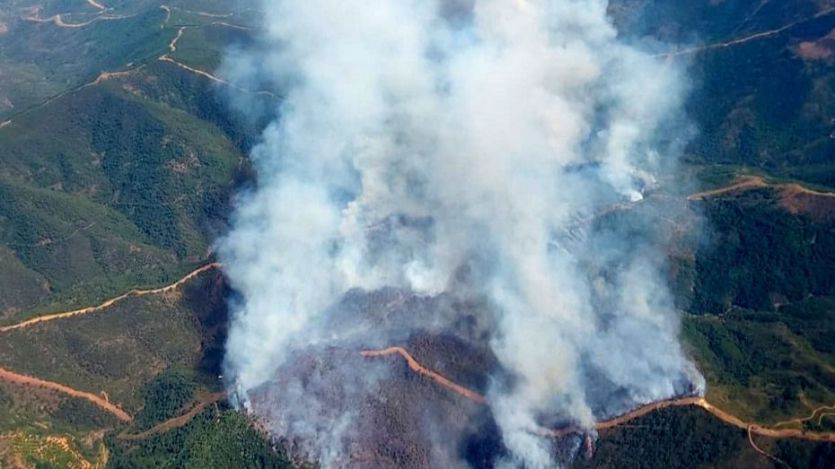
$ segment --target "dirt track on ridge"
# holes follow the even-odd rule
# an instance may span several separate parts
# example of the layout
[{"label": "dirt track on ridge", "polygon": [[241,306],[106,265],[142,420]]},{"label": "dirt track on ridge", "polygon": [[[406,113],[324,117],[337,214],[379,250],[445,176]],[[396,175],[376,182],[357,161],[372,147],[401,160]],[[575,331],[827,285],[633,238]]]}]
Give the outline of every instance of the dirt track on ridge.
[{"label": "dirt track on ridge", "polygon": [[766,181],[762,176],[742,176],[729,184],[718,188],[688,195],[687,200],[693,201],[700,200],[728,193],[758,188],[771,187],[792,194],[800,194],[821,197],[835,197],[835,193],[831,192],[823,192],[811,189],[796,183],[773,183]]},{"label": "dirt track on ridge", "polygon": [[486,399],[480,394],[456,383],[440,374],[423,366],[407,351],[401,347],[391,347],[381,350],[372,350],[360,352],[363,357],[377,357],[395,355],[399,355],[405,359],[410,369],[420,375],[424,376],[450,390],[468,399],[480,404],[486,404]]},{"label": "dirt track on ridge", "polygon": [[[169,54],[176,52],[178,43],[187,27],[179,27],[177,33],[168,46],[169,52],[162,55],[157,60],[169,63],[189,72],[206,78],[216,83],[231,87],[231,88],[248,93],[273,97],[276,97],[274,93],[264,90],[257,91],[245,89],[233,83],[200,69],[195,68],[178,61],[170,56]],[[211,24],[217,24],[240,29],[248,30],[249,28],[222,22],[216,22]]]},{"label": "dirt track on ridge", "polygon": [[740,177],[726,185],[721,187],[691,194],[687,197],[687,201],[704,201],[713,197],[756,189],[769,188],[776,192],[779,205],[790,213],[794,214],[803,213],[813,218],[828,219],[835,219],[835,192],[826,192],[815,190],[793,182],[771,182],[760,176],[749,175]]},{"label": "dirt track on ridge", "polygon": [[714,189],[696,193],[687,196],[687,200],[693,201],[700,200],[740,190],[755,188],[767,187],[768,185],[761,176],[745,176],[725,186]]},{"label": "dirt track on ridge", "polygon": [[[791,438],[822,442],[835,442],[835,433],[822,433],[791,429],[781,429],[765,427],[754,423],[749,423],[710,404],[702,397],[691,396],[658,401],[637,408],[623,415],[607,420],[595,423],[593,429],[598,431],[614,428],[635,419],[664,408],[691,406],[699,407],[725,423],[747,431],[752,434],[774,438]],[[391,347],[381,350],[367,350],[360,353],[365,357],[376,357],[394,355],[400,355],[407,363],[411,370],[433,381],[462,396],[480,404],[487,404],[486,399],[480,394],[464,387],[425,367],[416,360],[408,351],[401,347]],[[586,430],[578,427],[568,427],[563,429],[551,430],[544,430],[543,433],[555,437],[584,432]]]},{"label": "dirt track on ridge", "polygon": [[56,26],[66,28],[79,28],[84,27],[99,21],[108,21],[125,19],[131,16],[113,15],[107,15],[101,14],[95,17],[90,20],[79,23],[67,23],[63,18],[62,14],[56,14],[47,18],[41,18],[35,15],[28,16],[24,18],[25,20],[38,23],[52,23]]},{"label": "dirt track on ridge", "polygon": [[[169,54],[176,51],[176,46],[185,28],[201,28],[205,26],[179,27],[176,35],[168,45],[168,51],[155,59],[164,62],[170,63],[190,73],[201,76],[221,85],[228,86],[242,92],[263,96],[277,97],[273,92],[266,90],[249,90],[214,75],[206,71],[195,68],[173,59]],[[144,67],[147,63],[141,63],[136,66],[125,70],[113,71],[102,71],[95,80],[64,91],[47,98],[40,103],[13,116],[5,121],[0,122],[0,129],[13,124],[13,119],[20,115],[43,107],[60,98],[88,87],[98,85],[110,79],[127,76]],[[23,17],[24,20],[37,23],[52,23],[59,27],[70,28],[79,28],[87,26],[98,21],[115,20],[130,18],[131,16],[105,14],[104,12],[110,9],[92,0],[88,0],[91,6],[98,5],[100,13],[91,19],[80,23],[67,23],[64,19],[64,14],[57,14],[47,18],[40,18],[39,13],[39,8],[33,8],[28,16]],[[248,31],[254,30],[254,28],[230,23],[223,21],[215,21],[210,24]],[[164,11],[165,17],[160,27],[164,29],[170,20],[172,7],[165,5],[160,5],[160,9]],[[231,13],[222,15],[196,11],[182,10],[187,12],[213,18],[226,18],[233,15]]]},{"label": "dirt track on ridge", "polygon": [[135,289],[108,300],[96,306],[89,307],[68,311],[40,316],[7,326],[0,327],[0,333],[29,327],[46,322],[94,313],[107,308],[118,302],[130,297],[136,297],[166,293],[175,290],[193,278],[204,272],[221,267],[219,263],[216,262],[205,265],[194,270],[172,284],[159,288],[142,290]]},{"label": "dirt track on ridge", "polygon": [[674,57],[699,53],[707,51],[726,48],[738,45],[776,35],[802,24],[830,14],[835,12],[835,8],[827,8],[810,17],[787,24],[781,27],[722,42],[703,45],[660,54],[656,55],[659,57]]},{"label": "dirt track on ridge", "polygon": [[809,416],[801,418],[791,419],[780,422],[774,425],[773,428],[778,428],[783,426],[797,424],[795,425],[801,425],[805,422],[810,421],[814,421],[816,416],[819,423],[819,425],[824,416],[832,415],[835,414],[835,404],[830,406],[821,406],[812,410]]},{"label": "dirt track on ridge", "polygon": [[[96,306],[42,316],[4,327],[0,327],[0,333],[34,326],[41,323],[93,313],[105,309],[122,300],[134,296],[142,296],[167,293],[176,289],[202,273],[220,267],[220,263],[215,262],[203,266],[189,273],[172,284],[155,289],[141,290],[136,289],[110,299]],[[132,421],[132,417],[121,408],[109,402],[107,398],[85,391],[81,391],[59,383],[48,381],[0,368],[0,381],[4,381],[19,385],[49,389],[76,398],[86,399],[103,410],[112,414],[122,421],[127,422]],[[142,439],[184,425],[207,406],[223,398],[224,393],[215,393],[207,396],[188,412],[181,416],[171,419],[144,432],[134,435],[119,435],[124,439]]]},{"label": "dirt track on ridge", "polygon": [[52,390],[72,397],[84,399],[92,403],[103,410],[110,413],[123,422],[128,422],[132,421],[132,417],[122,409],[99,396],[92,393],[77,390],[65,385],[20,374],[1,368],[0,369],[0,380],[24,386],[37,387]]}]

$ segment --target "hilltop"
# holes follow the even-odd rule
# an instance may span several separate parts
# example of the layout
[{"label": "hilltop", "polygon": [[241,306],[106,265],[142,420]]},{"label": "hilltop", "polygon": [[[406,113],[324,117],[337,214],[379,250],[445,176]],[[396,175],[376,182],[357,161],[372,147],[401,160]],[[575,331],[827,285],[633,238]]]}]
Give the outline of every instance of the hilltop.
[{"label": "hilltop", "polygon": [[[256,183],[247,155],[281,101],[281,89],[237,84],[218,70],[228,47],[258,41],[258,2],[209,0],[12,0],[0,11],[0,370],[0,422],[0,465],[12,467],[285,467],[305,464],[292,442],[277,440],[226,400],[221,365],[229,320],[226,301],[234,296],[212,254],[213,242],[227,230],[235,194]],[[835,228],[835,82],[835,2],[738,0],[687,2],[617,0],[609,8],[622,35],[688,67],[692,77],[688,113],[694,133],[679,171],[641,202],[601,213],[590,223],[624,222],[636,210],[654,214],[675,235],[666,250],[686,347],[709,382],[706,402],[747,423],[795,432],[832,433],[835,427],[835,360]],[[341,360],[384,377],[381,393],[367,398],[367,433],[357,456],[382,466],[429,460],[432,446],[408,423],[420,418],[454,431],[461,454],[474,465],[487,465],[501,455],[501,442],[489,409],[440,385],[430,372],[480,396],[497,362],[479,341],[422,330],[396,343],[366,343],[341,350],[313,351],[285,375],[322,371],[328,379],[351,379],[327,374],[329,360]],[[827,467],[835,462],[835,444],[752,432],[716,418],[702,406],[658,408],[623,424],[599,429],[594,453],[573,463],[582,467],[788,466]],[[387,327],[404,318],[368,308],[352,319],[364,326]],[[425,371],[416,373],[404,356],[364,357],[359,352],[401,346]],[[383,292],[379,304],[396,304],[393,292]],[[25,376],[37,381],[19,382],[1,377]],[[674,205],[675,219],[661,218]]]}]

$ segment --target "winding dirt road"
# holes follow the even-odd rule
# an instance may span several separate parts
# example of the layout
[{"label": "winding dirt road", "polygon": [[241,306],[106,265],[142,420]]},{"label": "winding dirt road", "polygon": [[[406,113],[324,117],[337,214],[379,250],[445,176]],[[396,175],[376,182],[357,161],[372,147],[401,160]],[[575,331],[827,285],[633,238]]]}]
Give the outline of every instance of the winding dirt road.
[{"label": "winding dirt road", "polygon": [[[593,429],[598,431],[614,428],[635,419],[664,408],[692,406],[699,407],[725,423],[747,431],[751,434],[774,438],[792,438],[820,442],[835,442],[835,433],[810,432],[796,429],[782,429],[765,427],[754,423],[745,422],[739,418],[724,411],[707,402],[703,397],[682,397],[654,402],[637,408],[623,415],[608,420],[595,423]],[[405,359],[410,369],[419,374],[462,396],[480,404],[487,404],[486,399],[481,394],[466,388],[435,372],[425,367],[412,356],[408,351],[401,347],[391,347],[381,350],[368,350],[360,352],[363,357],[376,357],[398,355]],[[563,429],[549,430],[544,430],[543,433],[555,437],[584,432],[584,429],[577,427],[568,427]]]},{"label": "winding dirt road", "polygon": [[[169,55],[177,51],[177,44],[182,37],[184,32],[188,27],[183,26],[179,28],[174,38],[169,42],[168,46],[169,52],[162,55],[157,60],[169,63],[189,72],[206,78],[216,83],[224,85],[243,92],[258,95],[268,96],[274,98],[277,96],[273,93],[265,90],[252,90],[246,89],[203,70],[195,68],[178,61]],[[219,25],[246,30],[251,30],[251,28],[235,25],[220,21],[210,23],[214,25]],[[166,12],[170,14],[170,8],[166,8]]]},{"label": "winding dirt road", "polygon": [[[179,27],[177,33],[168,46],[169,52],[159,57],[159,61],[167,62],[172,64],[191,73],[204,77],[216,83],[224,85],[243,92],[259,95],[269,96],[275,98],[275,94],[266,90],[256,91],[245,89],[233,83],[216,76],[206,71],[195,68],[180,62],[172,58],[169,54],[176,52],[178,43],[187,27]],[[224,22],[216,22],[215,24],[220,24],[228,26],[237,27]]]},{"label": "winding dirt road", "polygon": [[753,438],[751,427],[749,427],[747,432],[747,436],[749,444],[756,452],[765,457],[773,461],[782,467],[792,467],[781,459],[774,456],[757,445]]},{"label": "winding dirt road", "polygon": [[780,183],[770,182],[760,176],[742,176],[725,186],[714,189],[696,193],[687,196],[687,201],[703,201],[713,197],[760,188],[772,188],[778,193],[780,206],[791,213],[795,214],[803,212],[813,216],[830,217],[835,216],[835,206],[832,202],[835,197],[835,192],[823,192],[808,188],[797,183]]},{"label": "winding dirt road", "polygon": [[28,21],[40,23],[48,23],[50,22],[59,27],[70,28],[79,28],[84,27],[99,21],[109,21],[130,18],[130,16],[112,15],[99,15],[87,21],[79,23],[67,23],[63,18],[62,14],[56,14],[47,18],[41,18],[35,15],[25,17],[24,19]]},{"label": "winding dirt road", "polygon": [[212,81],[232,88],[243,92],[251,94],[267,96],[275,98],[275,94],[269,91],[263,90],[254,91],[243,88],[228,81],[213,75],[208,72],[188,66],[171,58],[167,54],[160,57],[158,60],[171,63],[187,71],[204,77]]},{"label": "winding dirt road", "polygon": [[160,27],[163,28],[167,25],[170,19],[171,15],[171,8],[166,5],[161,5],[160,8],[164,11],[166,15],[164,20]]},{"label": "winding dirt road", "polygon": [[222,14],[216,13],[212,13],[201,11],[190,10],[182,8],[176,7],[172,7],[180,10],[186,13],[195,14],[201,16],[213,18],[228,18],[233,16],[233,13],[228,13]]},{"label": "winding dirt road", "polygon": [[214,25],[216,25],[223,26],[235,29],[246,31],[255,31],[255,28],[252,27],[239,25],[226,22],[222,21],[216,21],[209,24]]},{"label": "winding dirt road", "polygon": [[132,441],[137,440],[141,440],[184,426],[207,407],[225,398],[226,394],[222,392],[205,395],[205,397],[198,399],[198,403],[185,413],[181,415],[165,421],[143,432],[131,434],[127,433],[122,433],[116,436],[119,439]]},{"label": "winding dirt road", "polygon": [[458,394],[479,404],[486,404],[486,398],[478,393],[460,385],[432,370],[425,367],[421,364],[407,351],[404,348],[395,346],[380,350],[372,350],[360,352],[363,357],[378,357],[395,355],[399,355],[404,358],[410,369],[420,375],[424,376],[446,388]]},{"label": "winding dirt road", "polygon": [[105,6],[99,3],[95,0],[87,0],[87,3],[94,8],[98,9],[99,10],[105,10],[106,8]]},{"label": "winding dirt road", "polygon": [[814,409],[809,416],[801,418],[792,419],[780,422],[774,425],[773,428],[777,428],[789,425],[795,425],[802,426],[803,423],[809,421],[814,421],[816,416],[819,425],[824,416],[826,416],[835,414],[835,405],[830,406],[822,406]]},{"label": "winding dirt road", "polygon": [[[231,87],[239,91],[262,96],[277,97],[274,93],[266,90],[251,90],[243,88],[210,73],[184,64],[172,58],[168,55],[176,51],[177,42],[181,38],[186,27],[179,27],[176,35],[168,45],[168,52],[162,54],[157,60],[170,63],[190,73],[201,76],[219,84]],[[133,16],[113,15],[105,14],[104,11],[111,10],[94,1],[95,4],[101,6],[101,13],[90,20],[79,23],[66,23],[63,14],[57,14],[47,18],[40,18],[40,8],[31,8],[28,16],[22,18],[27,21],[39,23],[46,23],[50,22],[60,27],[71,28],[81,28],[98,21],[125,19]],[[13,116],[13,118],[42,108],[60,98],[88,87],[98,85],[105,81],[115,78],[126,76],[144,67],[145,63],[126,70],[116,71],[102,71],[95,80],[64,91],[48,98],[36,105]],[[172,7],[162,4],[159,8],[165,12],[165,18],[159,27],[164,29],[170,20]],[[216,20],[212,25],[219,25],[242,30],[252,30],[252,28]],[[225,18],[232,15],[218,15],[202,12],[190,12],[214,18]],[[9,119],[0,123],[0,129],[13,124],[13,119]],[[189,28],[198,28],[203,26],[189,26]]]},{"label": "winding dirt road", "polygon": [[174,53],[177,49],[176,44],[181,38],[184,32],[187,27],[183,26],[179,27],[177,33],[174,38],[170,41],[168,45],[169,53]]},{"label": "winding dirt road", "polygon": [[756,176],[744,176],[731,183],[728,185],[714,189],[696,193],[687,196],[687,200],[694,201],[708,198],[727,193],[755,188],[767,187],[768,185],[762,177]]},{"label": "winding dirt road", "polygon": [[110,413],[123,422],[128,422],[132,421],[132,417],[122,409],[99,396],[92,393],[77,390],[62,384],[44,380],[21,374],[0,368],[0,380],[19,385],[42,388],[52,390],[72,397],[84,399],[92,403],[103,410]]},{"label": "winding dirt road", "polygon": [[657,57],[675,57],[700,53],[712,50],[726,48],[765,38],[779,34],[797,26],[830,14],[835,12],[835,8],[827,8],[810,17],[793,22],[778,28],[753,34],[724,42],[715,43],[658,54]]},{"label": "winding dirt road", "polygon": [[14,324],[6,326],[0,327],[0,333],[31,327],[46,322],[94,313],[107,308],[129,297],[136,297],[166,293],[177,289],[185,283],[204,272],[218,268],[222,265],[218,262],[214,262],[198,268],[171,284],[163,287],[152,289],[135,289],[108,300],[96,306],[89,307],[46,315],[37,317]]},{"label": "winding dirt road", "polygon": [[[143,290],[135,289],[106,301],[96,306],[42,316],[0,328],[0,333],[34,326],[41,323],[93,313],[104,309],[128,297],[162,294],[175,290],[187,282],[204,272],[221,267],[220,263],[215,262],[200,267],[189,273],[172,284],[159,288]],[[77,390],[62,384],[41,379],[0,368],[0,381],[4,381],[19,385],[49,389],[76,398],[86,399],[103,410],[112,414],[122,421],[127,422],[132,421],[132,417],[120,407],[109,402],[106,394],[102,393],[103,397],[89,392]],[[217,393],[208,395],[199,400],[198,404],[185,414],[162,423],[144,432],[135,435],[123,434],[118,437],[125,439],[140,439],[184,425],[207,406],[223,398],[225,393]]]},{"label": "winding dirt road", "polygon": [[128,76],[134,72],[143,68],[144,66],[143,64],[138,66],[127,70],[112,72],[101,72],[95,80],[84,85],[80,88],[84,88],[98,85],[105,81],[109,80]]}]

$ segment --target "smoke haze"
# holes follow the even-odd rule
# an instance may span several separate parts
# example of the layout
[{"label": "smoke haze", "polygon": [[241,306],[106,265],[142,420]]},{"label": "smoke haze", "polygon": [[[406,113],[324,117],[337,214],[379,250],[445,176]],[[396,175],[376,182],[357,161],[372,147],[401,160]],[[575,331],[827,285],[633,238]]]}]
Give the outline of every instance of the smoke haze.
[{"label": "smoke haze", "polygon": [[[543,467],[555,464],[548,441],[536,433],[546,419],[557,416],[590,428],[594,421],[644,403],[700,389],[703,383],[678,343],[679,322],[664,275],[664,238],[653,218],[639,211],[601,223],[596,218],[638,203],[675,164],[682,101],[686,89],[680,68],[622,41],[607,17],[607,2],[599,0],[397,0],[278,0],[264,3],[266,33],[261,47],[229,55],[223,75],[245,80],[262,79],[283,84],[286,94],[278,114],[251,155],[258,173],[257,189],[240,196],[232,231],[218,246],[231,285],[239,292],[227,346],[226,374],[244,407],[251,392],[271,380],[296,351],[339,344],[369,345],[368,336],[382,343],[400,338],[383,331],[332,326],[331,318],[348,292],[373,292],[388,288],[427,298],[445,295],[481,300],[486,307],[471,312],[485,328],[489,347],[511,379],[494,379],[486,394],[512,465]],[[327,411],[328,404],[294,387],[301,407],[283,415],[280,431],[304,433],[314,457],[329,465],[345,455],[334,429],[314,423],[324,415],[346,429],[353,414]],[[429,314],[409,319],[409,328],[429,328]]]}]

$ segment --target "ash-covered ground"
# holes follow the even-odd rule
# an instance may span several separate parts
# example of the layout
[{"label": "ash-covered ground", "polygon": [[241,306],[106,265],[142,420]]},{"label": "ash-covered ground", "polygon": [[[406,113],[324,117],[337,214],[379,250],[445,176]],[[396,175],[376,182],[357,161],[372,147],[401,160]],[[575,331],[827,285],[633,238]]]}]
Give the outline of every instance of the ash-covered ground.
[{"label": "ash-covered ground", "polygon": [[[678,340],[680,322],[668,283],[665,250],[670,234],[655,217],[609,208],[640,203],[660,181],[675,174],[678,157],[690,133],[683,105],[687,84],[684,66],[658,58],[651,46],[623,40],[607,14],[606,1],[580,0],[567,2],[310,0],[305,2],[264,1],[264,35],[256,46],[229,54],[222,68],[236,83],[279,82],[286,88],[276,116],[251,152],[258,185],[238,198],[231,232],[218,245],[218,254],[240,301],[233,303],[224,367],[231,390],[279,437],[287,437],[323,466],[371,465],[369,455],[384,455],[402,437],[410,452],[395,452],[394,463],[406,466],[505,463],[512,467],[551,467],[566,458],[542,428],[557,426],[593,428],[596,420],[701,387],[702,381]],[[429,386],[436,383],[455,392],[456,386],[415,366],[391,363],[397,356],[362,357],[361,351],[394,346],[414,347],[419,360],[480,393],[481,408]],[[482,462],[468,461],[470,433],[498,441]],[[607,223],[590,223],[606,214]]]},{"label": "ash-covered ground", "polygon": [[[370,293],[351,291],[330,313],[327,326],[334,331],[334,340],[300,349],[276,372],[274,378],[248,393],[249,411],[299,461],[319,458],[326,466],[349,467],[493,467],[509,456],[489,404],[465,397],[410,368],[399,353],[367,358],[362,352],[400,346],[409,352],[421,365],[478,394],[485,397],[492,388],[514,386],[514,373],[501,367],[490,347],[490,326],[483,302],[459,300],[451,295],[423,297],[392,289]],[[631,401],[628,391],[611,384],[589,364],[586,370],[590,402],[594,405],[595,418],[601,420],[620,415],[644,403]],[[576,457],[584,457],[595,437],[594,430],[578,430],[560,438],[545,437],[555,462],[566,463]],[[557,411],[539,416],[542,430],[574,427],[577,423]],[[677,388],[681,395],[696,393],[696,387],[683,376]]]}]

